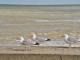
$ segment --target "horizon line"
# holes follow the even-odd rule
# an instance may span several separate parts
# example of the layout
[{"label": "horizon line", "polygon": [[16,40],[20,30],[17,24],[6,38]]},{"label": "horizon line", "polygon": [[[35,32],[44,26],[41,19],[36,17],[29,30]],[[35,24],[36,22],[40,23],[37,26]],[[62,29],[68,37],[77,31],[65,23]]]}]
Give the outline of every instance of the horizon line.
[{"label": "horizon line", "polygon": [[[0,4],[1,5],[24,5],[22,6],[27,5],[37,5],[35,6],[40,5],[46,5],[44,6],[49,5],[53,5],[51,4]],[[70,5],[80,5],[80,4],[52,4],[55,6],[59,5],[57,6],[62,5],[67,5],[65,6]]]}]

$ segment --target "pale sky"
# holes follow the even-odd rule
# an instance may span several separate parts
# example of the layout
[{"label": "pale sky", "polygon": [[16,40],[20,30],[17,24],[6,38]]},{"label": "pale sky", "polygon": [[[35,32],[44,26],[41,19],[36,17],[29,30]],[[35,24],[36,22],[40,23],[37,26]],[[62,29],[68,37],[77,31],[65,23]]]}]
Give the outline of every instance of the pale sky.
[{"label": "pale sky", "polygon": [[80,4],[80,0],[0,0],[0,4],[15,4],[28,5],[59,5],[62,4],[60,5],[65,4]]}]

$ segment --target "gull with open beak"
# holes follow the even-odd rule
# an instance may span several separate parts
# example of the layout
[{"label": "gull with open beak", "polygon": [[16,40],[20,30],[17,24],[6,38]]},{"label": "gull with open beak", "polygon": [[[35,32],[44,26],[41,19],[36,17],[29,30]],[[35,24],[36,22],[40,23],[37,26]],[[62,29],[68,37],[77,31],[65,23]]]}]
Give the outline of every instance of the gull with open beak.
[{"label": "gull with open beak", "polygon": [[80,42],[80,39],[75,37],[69,36],[68,34],[64,34],[64,35],[60,37],[64,37],[64,41],[69,44],[69,50],[71,48],[71,44],[73,44],[79,42]]},{"label": "gull with open beak", "polygon": [[23,37],[19,37],[19,40],[18,41],[20,45],[24,45],[25,47],[24,51],[26,51],[26,46],[29,46],[38,45],[40,44],[33,41],[30,39],[25,40]]}]

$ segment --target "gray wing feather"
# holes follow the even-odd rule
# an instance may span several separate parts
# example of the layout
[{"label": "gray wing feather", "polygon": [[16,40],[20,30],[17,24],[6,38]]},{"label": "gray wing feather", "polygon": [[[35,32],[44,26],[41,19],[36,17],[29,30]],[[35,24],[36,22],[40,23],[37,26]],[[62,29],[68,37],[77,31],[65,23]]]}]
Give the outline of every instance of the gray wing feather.
[{"label": "gray wing feather", "polygon": [[29,40],[25,40],[20,44],[25,45],[34,45],[34,44],[33,40],[32,42]]},{"label": "gray wing feather", "polygon": [[36,36],[36,40],[41,41],[39,42],[43,42],[47,40],[47,38],[37,37]]},{"label": "gray wing feather", "polygon": [[75,43],[78,42],[78,41],[79,40],[74,37],[70,37],[69,36],[68,41]]}]

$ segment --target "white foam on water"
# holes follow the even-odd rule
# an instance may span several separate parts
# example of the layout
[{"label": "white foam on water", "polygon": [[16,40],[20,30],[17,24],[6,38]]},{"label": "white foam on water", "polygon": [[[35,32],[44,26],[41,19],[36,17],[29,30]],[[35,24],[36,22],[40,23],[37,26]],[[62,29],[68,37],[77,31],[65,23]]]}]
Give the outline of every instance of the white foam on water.
[{"label": "white foam on water", "polygon": [[50,20],[34,20],[37,22],[50,22]]},{"label": "white foam on water", "polygon": [[[47,46],[60,47],[69,47],[69,44],[68,44],[63,41],[48,41],[40,43],[40,46]],[[0,43],[0,46],[22,46],[15,41],[15,43],[8,42]],[[80,47],[80,43],[75,43],[77,44],[72,44],[71,48],[72,47]]]},{"label": "white foam on water", "polygon": [[[48,46],[61,47],[69,47],[69,44],[68,44],[63,41],[52,41],[48,42],[45,42],[40,44],[40,46]],[[80,43],[76,44],[72,44],[71,48],[72,47],[80,47]]]},{"label": "white foam on water", "polygon": [[80,22],[80,20],[34,20],[37,22]]}]

